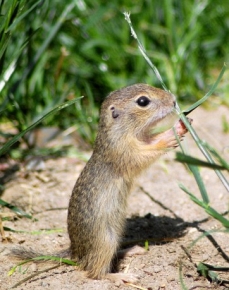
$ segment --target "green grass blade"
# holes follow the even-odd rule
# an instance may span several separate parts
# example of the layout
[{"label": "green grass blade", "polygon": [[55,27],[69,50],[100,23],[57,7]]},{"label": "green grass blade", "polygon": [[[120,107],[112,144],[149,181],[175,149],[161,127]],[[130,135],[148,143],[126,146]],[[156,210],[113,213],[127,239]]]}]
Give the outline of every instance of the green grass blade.
[{"label": "green grass blade", "polygon": [[203,264],[206,268],[207,266],[209,270],[217,271],[228,272],[229,272],[229,267],[215,266],[210,264],[204,263],[202,261],[202,266]]},{"label": "green grass blade", "polygon": [[221,222],[221,223],[224,227],[229,228],[229,220],[225,218],[219,213],[214,209],[212,207],[208,206],[209,207],[205,208],[206,212],[210,215],[216,219]]},{"label": "green grass blade", "polygon": [[[181,112],[179,108],[177,107],[176,109],[180,116],[180,118],[192,136],[195,142],[209,163],[214,164],[216,164],[215,163],[212,157],[209,153],[208,151],[203,144],[203,143],[193,128],[190,124],[188,120],[185,115]],[[222,173],[222,172],[216,169],[215,170],[215,171],[217,175],[227,190],[229,191],[229,183],[225,177]]]},{"label": "green grass blade", "polygon": [[183,114],[187,115],[197,108],[199,106],[204,102],[212,95],[219,83],[222,78],[225,71],[227,69],[226,64],[224,64],[216,81],[211,88],[207,94],[202,98],[198,101],[196,102],[187,109],[183,111]]},{"label": "green grass blade", "polygon": [[206,167],[214,169],[225,170],[229,170],[227,169],[229,168],[224,165],[212,164],[193,157],[182,153],[177,151],[175,160],[182,163],[186,163],[192,165],[203,167]]},{"label": "green grass blade", "polygon": [[66,265],[78,266],[76,265],[78,264],[73,261],[68,259],[62,258],[55,256],[40,256],[38,257],[37,257],[30,259],[24,261],[19,263],[13,267],[12,267],[8,273],[8,276],[10,276],[15,272],[18,267],[23,265],[32,261],[55,261],[61,263],[68,264]]},{"label": "green grass blade", "polygon": [[0,60],[1,60],[7,48],[10,41],[10,35],[8,32],[6,35],[5,33],[5,38],[4,42],[1,47],[0,50]]},{"label": "green grass blade", "polygon": [[55,24],[52,28],[50,32],[47,36],[45,40],[41,46],[38,50],[34,57],[28,66],[23,73],[23,75],[18,83],[14,87],[14,91],[16,91],[16,90],[20,85],[28,76],[32,71],[34,69],[35,65],[43,54],[57,33],[65,19],[68,14],[73,8],[75,5],[76,4],[72,3],[68,5],[67,5],[57,20]]},{"label": "green grass blade", "polygon": [[147,239],[144,244],[144,249],[147,251],[149,251],[149,243]]},{"label": "green grass blade", "polygon": [[6,143],[5,144],[0,150],[0,156],[8,151],[11,146],[16,142],[29,131],[38,125],[38,124],[51,115],[73,104],[83,97],[82,96],[66,102],[58,106],[46,114],[37,121],[27,128],[20,133],[18,134]]},{"label": "green grass blade", "polygon": [[179,184],[179,186],[182,190],[188,194],[191,199],[192,200],[197,204],[205,209],[205,207],[202,201],[198,200],[186,187],[182,184]]},{"label": "green grass blade", "polygon": [[225,218],[208,204],[203,201],[201,201],[192,194],[184,185],[180,184],[179,185],[179,186],[182,190],[188,194],[192,201],[193,201],[204,209],[205,209],[206,212],[214,218],[218,220],[224,227],[229,228],[229,220]]},{"label": "green grass blade", "polygon": [[138,47],[143,56],[150,67],[151,67],[155,74],[157,78],[160,82],[165,91],[169,91],[168,90],[166,86],[162,79],[162,78],[158,70],[154,64],[151,61],[147,55],[144,47],[140,41],[134,29],[130,18],[130,14],[126,12],[124,12],[125,19],[127,22],[129,26],[131,31],[131,35],[135,38],[138,44]]},{"label": "green grass blade", "polygon": [[204,276],[205,278],[209,277],[209,268],[205,264],[200,262],[197,266],[197,271],[198,271],[200,275]]},{"label": "green grass blade", "polygon": [[179,279],[181,284],[182,290],[188,290],[188,289],[184,282],[182,271],[182,263],[180,260],[179,267]]},{"label": "green grass blade", "polygon": [[27,231],[15,230],[8,227],[4,227],[2,228],[6,231],[8,231],[16,233],[23,233],[28,234],[35,235],[50,234],[58,232],[63,232],[63,230],[61,229],[53,229],[47,230],[33,231],[31,232]]},{"label": "green grass blade", "polygon": [[204,203],[208,204],[210,202],[208,196],[205,186],[201,177],[200,174],[198,167],[191,165],[189,165],[189,167],[194,176],[195,179],[201,194],[202,198],[204,202]]},{"label": "green grass blade", "polygon": [[202,142],[202,145],[217,159],[223,167],[229,171],[229,163],[222,157],[220,155],[216,150],[207,143],[206,142]]},{"label": "green grass blade", "polygon": [[24,18],[31,12],[39,5],[44,3],[44,1],[42,0],[37,1],[34,5],[33,5],[25,12],[18,17],[16,19],[8,28],[6,31],[7,32],[11,31],[17,26],[20,21]]},{"label": "green grass blade", "polygon": [[70,265],[77,266],[77,263],[68,259],[62,258],[55,256],[41,256],[33,258],[30,260],[35,261],[40,261],[44,260],[51,261],[55,261],[60,263],[64,263]]},{"label": "green grass blade", "polygon": [[22,210],[13,205],[9,203],[4,201],[5,200],[0,199],[0,204],[1,206],[9,208],[11,210],[17,214],[17,215],[31,219],[32,219],[32,216],[28,214]]},{"label": "green grass blade", "polygon": [[42,45],[37,52],[32,62],[32,63],[36,63],[40,57],[44,52],[50,43],[53,39],[60,28],[65,19],[68,14],[73,8],[75,5],[76,4],[72,3],[68,5],[67,5],[62,13],[57,20],[56,24],[54,25],[46,39]]},{"label": "green grass blade", "polygon": [[227,234],[229,233],[229,229],[226,228],[226,229],[221,230],[223,229],[218,230],[220,229],[205,231],[198,237],[193,241],[192,242],[190,246],[189,246],[190,248],[197,244],[198,241],[207,236],[211,235],[215,233],[222,233]]},{"label": "green grass blade", "polygon": [[[209,202],[209,198],[203,181],[200,174],[199,169],[197,166],[187,163],[187,165],[189,169],[192,173],[195,179],[201,194],[203,200],[207,205]],[[180,141],[177,135],[176,136],[177,140],[180,147],[183,152],[183,154],[181,153],[179,153],[183,156],[184,154],[184,150]],[[174,134],[176,134],[175,130],[174,129]]]},{"label": "green grass blade", "polygon": [[[206,278],[210,279],[212,282],[219,283],[228,283],[229,281],[227,280],[222,280],[215,271],[222,271],[221,269],[224,269],[224,271],[228,271],[229,269],[229,268],[225,267],[215,267],[209,264],[208,264],[201,262],[197,265],[197,269],[198,273]],[[214,271],[212,271],[213,269]]]},{"label": "green grass blade", "polygon": [[[14,59],[9,65],[7,69],[3,72],[1,77],[0,78],[0,94],[1,92],[13,73],[15,69],[16,60]],[[3,105],[2,103],[1,108],[4,108],[4,104]],[[0,59],[1,57],[1,51],[0,53]]]}]

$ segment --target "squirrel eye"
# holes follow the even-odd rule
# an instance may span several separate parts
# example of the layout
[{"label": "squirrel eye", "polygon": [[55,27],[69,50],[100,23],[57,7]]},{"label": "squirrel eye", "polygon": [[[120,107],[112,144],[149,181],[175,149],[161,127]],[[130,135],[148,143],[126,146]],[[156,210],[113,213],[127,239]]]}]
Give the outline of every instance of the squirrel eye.
[{"label": "squirrel eye", "polygon": [[150,102],[150,99],[145,96],[142,96],[138,98],[137,101],[136,101],[139,106],[143,107],[147,106]]}]

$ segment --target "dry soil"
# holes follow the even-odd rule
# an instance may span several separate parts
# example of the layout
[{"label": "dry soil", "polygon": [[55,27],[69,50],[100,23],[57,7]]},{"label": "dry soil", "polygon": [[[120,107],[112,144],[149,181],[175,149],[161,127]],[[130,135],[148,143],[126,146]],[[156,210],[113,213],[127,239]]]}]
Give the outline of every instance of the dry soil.
[{"label": "dry soil", "polygon": [[[120,289],[131,290],[135,289],[172,290],[181,289],[182,280],[187,289],[229,289],[229,284],[223,285],[212,283],[198,274],[196,266],[200,261],[217,266],[229,267],[229,242],[228,233],[218,231],[202,238],[192,244],[205,231],[222,229],[220,223],[207,215],[204,210],[190,200],[188,196],[179,188],[178,184],[182,183],[195,195],[200,198],[200,194],[192,176],[182,164],[174,161],[174,152],[170,152],[161,158],[146,172],[137,180],[135,188],[129,197],[127,217],[127,225],[124,242],[130,246],[136,244],[144,246],[146,239],[150,245],[147,254],[125,258],[120,263],[120,272],[134,273],[139,276],[139,281],[133,285],[114,283],[107,280],[93,280],[85,278],[83,274],[74,267],[63,264],[52,270],[45,270],[55,265],[50,262],[25,264],[18,268],[13,275],[8,276],[8,271],[19,262],[8,255],[9,248],[16,245],[34,249],[46,254],[68,248],[69,242],[66,225],[67,207],[72,188],[85,163],[77,158],[61,158],[44,160],[41,171],[27,170],[25,164],[11,164],[11,173],[6,180],[5,189],[1,198],[32,214],[34,219],[13,217],[8,221],[3,222],[4,226],[21,232],[5,232],[8,241],[0,243],[0,289],[9,289],[30,275],[35,275],[16,288],[25,290],[34,289],[64,290],[71,289],[85,289],[89,290],[106,289],[115,290]],[[193,125],[202,139],[206,140],[229,160],[229,134],[223,133],[222,119],[223,115],[229,123],[229,109],[220,105],[209,112],[199,108],[191,115],[194,120]],[[207,169],[201,169],[201,174],[206,184],[211,204],[220,214],[228,211],[229,194],[218,179],[214,171]],[[184,143],[192,155],[203,157],[190,137],[186,136]],[[223,279],[229,280],[229,272],[219,272],[219,276]],[[1,216],[10,216],[5,207],[1,212]]]}]

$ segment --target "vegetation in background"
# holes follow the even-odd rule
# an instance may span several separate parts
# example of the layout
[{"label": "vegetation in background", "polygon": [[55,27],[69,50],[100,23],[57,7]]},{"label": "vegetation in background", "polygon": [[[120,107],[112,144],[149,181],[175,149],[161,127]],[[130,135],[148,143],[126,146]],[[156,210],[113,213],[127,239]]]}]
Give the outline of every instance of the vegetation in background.
[{"label": "vegetation in background", "polygon": [[[88,142],[92,144],[94,139],[97,126],[99,105],[108,93],[118,88],[138,82],[143,82],[161,87],[159,82],[138,51],[136,43],[131,37],[122,13],[126,10],[130,12],[140,39],[146,48],[149,56],[158,68],[167,87],[182,100],[192,102],[201,97],[208,88],[209,80],[222,67],[222,63],[228,60],[229,48],[227,44],[229,40],[229,2],[208,0],[202,1],[181,1],[177,0],[167,1],[146,0],[134,3],[129,0],[122,1],[116,0],[111,2],[86,0],[51,1],[37,0],[0,0],[0,7],[0,109],[1,117],[0,122],[10,121],[18,131],[22,131],[60,103],[78,96],[85,95],[84,99],[58,114],[53,115],[42,123],[65,128],[75,124],[81,135]],[[225,80],[221,95],[224,100],[228,85]],[[36,144],[30,144],[24,136],[24,140],[30,148]]]}]

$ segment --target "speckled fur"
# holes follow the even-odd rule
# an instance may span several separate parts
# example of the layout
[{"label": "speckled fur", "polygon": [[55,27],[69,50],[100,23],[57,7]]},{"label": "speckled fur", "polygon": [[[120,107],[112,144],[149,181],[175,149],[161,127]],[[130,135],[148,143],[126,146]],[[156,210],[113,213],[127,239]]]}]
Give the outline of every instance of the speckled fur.
[{"label": "speckled fur", "polygon": [[[112,93],[104,100],[101,110],[99,127],[93,154],[83,170],[74,187],[69,204],[68,217],[68,230],[71,243],[71,254],[73,259],[79,261],[82,269],[87,271],[88,277],[98,279],[103,277],[111,271],[112,260],[116,255],[125,226],[125,218],[127,198],[135,178],[168,148],[172,148],[178,144],[172,130],[153,136],[149,136],[149,128],[151,127],[167,115],[173,112],[175,100],[171,94],[159,89],[143,84],[137,84],[116,91]],[[151,101],[148,107],[140,107],[135,101],[141,96],[147,96]],[[118,117],[113,118],[112,115],[113,110]],[[186,131],[182,130],[177,133],[183,135]]]}]

